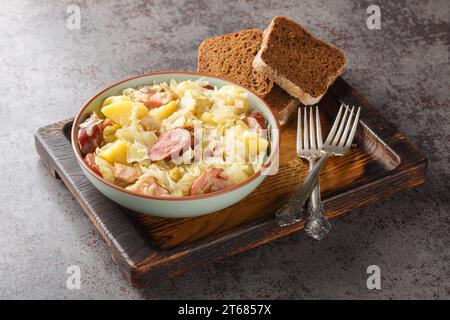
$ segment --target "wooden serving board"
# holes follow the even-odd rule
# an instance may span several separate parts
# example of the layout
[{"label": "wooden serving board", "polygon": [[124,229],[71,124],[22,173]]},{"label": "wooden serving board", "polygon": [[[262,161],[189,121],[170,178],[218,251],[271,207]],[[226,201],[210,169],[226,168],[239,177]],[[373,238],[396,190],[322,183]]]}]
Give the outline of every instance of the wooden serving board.
[{"label": "wooden serving board", "polygon": [[[39,129],[35,136],[36,148],[43,162],[55,176],[61,179],[80,204],[112,250],[112,257],[133,286],[138,287],[148,286],[157,281],[176,276],[194,268],[253,248],[303,229],[303,222],[282,229],[274,222],[274,212],[287,201],[288,197],[300,184],[307,172],[307,163],[297,157],[295,152],[296,124],[292,121],[282,129],[281,138],[279,171],[276,175],[268,176],[254,192],[233,206],[212,214],[194,218],[172,219],[153,217],[129,211],[103,196],[84,176],[73,154],[70,138],[72,118]],[[395,127],[390,124],[360,95],[339,77],[319,104],[324,138],[336,114],[341,101],[351,105],[362,106],[361,120],[355,139],[355,144],[344,157],[334,157],[328,160],[320,176],[322,195],[327,217],[331,218],[357,207],[378,201],[399,191],[419,185],[426,181],[427,159]],[[332,232],[341,232],[335,228]]]}]

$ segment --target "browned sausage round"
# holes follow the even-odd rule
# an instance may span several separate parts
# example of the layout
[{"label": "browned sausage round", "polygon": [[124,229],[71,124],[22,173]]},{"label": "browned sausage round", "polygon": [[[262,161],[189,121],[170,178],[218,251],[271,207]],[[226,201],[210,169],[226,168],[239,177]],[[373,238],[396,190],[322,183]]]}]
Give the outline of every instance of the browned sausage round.
[{"label": "browned sausage round", "polygon": [[191,134],[188,130],[180,128],[175,128],[164,133],[160,136],[157,142],[150,147],[149,152],[149,159],[152,161],[157,161],[165,159],[171,156],[178,156],[184,151],[188,149],[191,145],[192,140],[191,138]]},{"label": "browned sausage round", "polygon": [[198,195],[218,191],[226,188],[234,184],[229,179],[223,176],[223,169],[219,168],[209,168],[198,177],[194,182],[191,187],[191,195]]}]

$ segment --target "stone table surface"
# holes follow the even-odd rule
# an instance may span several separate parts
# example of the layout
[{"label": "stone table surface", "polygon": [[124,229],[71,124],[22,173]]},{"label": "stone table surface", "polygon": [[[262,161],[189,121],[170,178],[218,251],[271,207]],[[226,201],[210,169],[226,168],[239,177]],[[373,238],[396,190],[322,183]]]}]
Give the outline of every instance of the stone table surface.
[{"label": "stone table surface", "polygon": [[[324,298],[351,299],[450,298],[450,261],[449,118],[450,114],[449,75],[449,1],[376,1],[381,10],[381,30],[369,30],[366,23],[368,16],[367,7],[375,1],[296,0],[270,1],[157,0],[151,1],[67,1],[4,1],[0,15],[0,89],[5,97],[0,108],[0,205],[0,298],[88,299],[265,298],[309,299]],[[73,116],[86,100],[105,85],[136,74],[162,70],[196,70],[197,45],[207,37],[247,28],[264,28],[275,15],[286,15],[304,24],[317,36],[342,48],[349,61],[343,76],[427,155],[429,160],[428,183],[415,189],[400,193],[384,201],[355,210],[333,220],[333,231],[324,241],[316,242],[300,232],[257,249],[144,289],[135,289],[129,286],[111,259],[110,251],[82,210],[60,181],[54,179],[40,161],[34,149],[33,136],[36,128]],[[366,267],[377,264],[381,270],[381,290],[368,290]],[[67,269],[72,264],[81,268],[81,289],[66,289]],[[81,17],[80,29],[67,28],[68,5],[79,5]]]}]

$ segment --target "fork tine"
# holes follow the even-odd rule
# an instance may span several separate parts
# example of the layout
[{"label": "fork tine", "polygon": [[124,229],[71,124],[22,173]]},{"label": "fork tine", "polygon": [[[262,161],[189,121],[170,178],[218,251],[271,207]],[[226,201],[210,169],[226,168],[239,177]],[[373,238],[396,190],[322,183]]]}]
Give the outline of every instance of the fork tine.
[{"label": "fork tine", "polygon": [[340,118],[344,104],[341,104],[341,106],[336,117],[336,118],[330,131],[325,142],[325,144],[331,144],[331,140],[332,140],[338,126],[340,119]]},{"label": "fork tine", "polygon": [[319,112],[318,106],[316,106],[316,128],[317,142],[317,146],[319,149],[322,148],[323,141],[322,138],[321,125],[320,121]]},{"label": "fork tine", "polygon": [[350,112],[348,119],[347,119],[344,132],[343,132],[340,140],[338,145],[342,148],[345,144],[345,140],[346,141],[348,137],[348,133],[352,125],[352,120],[354,113],[354,111],[355,107],[353,106]]},{"label": "fork tine", "polygon": [[297,128],[297,132],[296,147],[297,154],[299,154],[301,152],[302,148],[302,126],[301,107],[298,108]]},{"label": "fork tine", "polygon": [[346,124],[347,116],[349,109],[349,108],[346,104],[345,109],[345,111],[340,122],[339,128],[333,141],[332,145],[337,145],[338,142],[342,132]]},{"label": "fork tine", "polygon": [[304,120],[303,125],[304,137],[303,141],[304,145],[303,144],[304,150],[308,150],[309,148],[309,134],[308,130],[307,111],[307,106],[304,110]]},{"label": "fork tine", "polygon": [[345,148],[351,147],[350,146],[353,140],[354,136],[356,132],[357,126],[359,122],[360,112],[361,108],[359,106],[357,112],[357,113],[354,120],[352,128],[346,143],[345,146]]},{"label": "fork tine", "polygon": [[316,149],[315,135],[313,115],[313,107],[309,107],[309,124],[310,136],[310,148],[312,149]]}]

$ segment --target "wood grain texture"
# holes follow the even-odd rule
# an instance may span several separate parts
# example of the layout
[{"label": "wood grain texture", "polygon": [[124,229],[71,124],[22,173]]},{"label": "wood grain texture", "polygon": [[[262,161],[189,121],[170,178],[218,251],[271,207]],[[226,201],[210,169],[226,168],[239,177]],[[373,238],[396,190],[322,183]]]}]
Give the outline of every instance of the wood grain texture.
[{"label": "wood grain texture", "polygon": [[[240,202],[219,212],[195,218],[167,219],[143,215],[125,209],[108,199],[95,189],[83,174],[76,161],[68,139],[72,118],[40,129],[35,134],[36,148],[43,162],[55,176],[60,178],[77,200],[111,248],[113,258],[132,285],[138,287],[150,285],[154,282],[178,275],[191,269],[250,249],[303,229],[303,223],[284,228],[278,227],[273,218],[274,211],[285,202],[307,173],[307,163],[298,159],[295,153],[295,120],[291,122],[281,133],[281,148],[279,173],[267,177],[255,191]],[[321,118],[325,137],[341,102],[362,106],[361,124],[355,138],[355,146],[343,157],[334,157],[328,160],[320,176],[322,194],[327,216],[331,218],[357,207],[378,201],[396,192],[424,183],[427,160],[409,141],[390,124],[353,89],[343,79],[338,78],[320,103]]]}]

